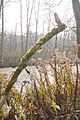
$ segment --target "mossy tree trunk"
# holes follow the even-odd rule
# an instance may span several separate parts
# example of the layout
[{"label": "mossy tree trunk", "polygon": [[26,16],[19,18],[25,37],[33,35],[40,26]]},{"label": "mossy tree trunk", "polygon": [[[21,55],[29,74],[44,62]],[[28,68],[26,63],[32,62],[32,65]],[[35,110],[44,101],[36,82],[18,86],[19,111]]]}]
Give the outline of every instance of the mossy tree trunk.
[{"label": "mossy tree trunk", "polygon": [[15,82],[16,82],[19,75],[22,71],[25,67],[26,68],[27,65],[29,60],[36,52],[36,51],[40,49],[42,45],[43,45],[48,41],[54,36],[65,29],[66,28],[65,24],[62,24],[56,28],[54,28],[50,31],[52,32],[49,32],[44,36],[38,40],[34,46],[30,49],[28,51],[21,59],[20,63],[19,63],[17,68],[12,77],[6,88],[3,97],[2,95],[2,100],[4,100],[4,103],[3,101],[2,104],[0,100],[0,109],[0,111],[2,107],[5,102],[5,101],[4,98],[5,100],[5,95],[6,97],[9,93]]}]

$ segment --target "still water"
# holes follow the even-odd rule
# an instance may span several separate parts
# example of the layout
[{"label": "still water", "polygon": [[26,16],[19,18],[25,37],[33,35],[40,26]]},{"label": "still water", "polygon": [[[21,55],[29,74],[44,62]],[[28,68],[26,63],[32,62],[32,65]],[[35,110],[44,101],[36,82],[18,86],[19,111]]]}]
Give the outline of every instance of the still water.
[{"label": "still water", "polygon": [[[22,84],[23,86],[23,81],[30,81],[30,75],[24,70],[26,69],[24,69],[19,76],[17,82],[13,85],[20,91]],[[2,68],[0,69],[0,73],[8,74],[7,75],[8,78],[13,74],[16,69],[16,67],[14,68],[11,67],[7,68]],[[27,68],[30,72],[31,73],[36,73],[37,77],[38,78],[39,78],[39,74],[38,71],[35,66],[28,66]],[[48,70],[48,76],[50,80],[50,81],[54,83],[54,78],[50,70],[50,68],[51,67],[47,66]],[[72,66],[72,72],[75,73],[76,73],[76,66]],[[29,84],[30,87],[32,87],[32,84]],[[80,64],[79,66],[79,73],[80,71]],[[24,92],[25,90],[25,86],[23,90]]]},{"label": "still water", "polygon": [[[20,90],[22,85],[23,85],[23,81],[30,81],[30,77],[26,71],[24,69],[19,76],[17,82],[13,85],[19,90]],[[13,74],[16,69],[16,67],[14,68],[11,67],[7,68],[2,68],[0,69],[0,73],[7,74],[7,77],[10,78],[12,74]],[[38,72],[35,66],[28,66],[27,68],[30,72],[31,74],[34,70],[38,75]],[[24,88],[23,91],[25,88],[24,86]]]}]

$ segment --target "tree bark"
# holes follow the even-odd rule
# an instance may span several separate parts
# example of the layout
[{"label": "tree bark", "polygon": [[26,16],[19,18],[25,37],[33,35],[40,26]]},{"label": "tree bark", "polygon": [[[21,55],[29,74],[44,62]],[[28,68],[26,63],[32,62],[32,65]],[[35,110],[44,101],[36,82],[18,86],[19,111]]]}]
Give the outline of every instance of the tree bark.
[{"label": "tree bark", "polygon": [[[27,15],[26,28],[26,40],[25,53],[28,49],[28,44],[29,36],[30,26],[32,14],[33,10],[34,0],[32,2],[31,11],[29,15],[30,2],[29,0],[26,0],[26,5],[27,11]],[[30,16],[30,17],[29,18],[29,16]]]},{"label": "tree bark", "polygon": [[4,0],[1,0],[1,4],[2,16],[2,36],[0,42],[0,67],[4,66],[3,65],[2,57],[3,47],[4,34]]},{"label": "tree bark", "polygon": [[[80,4],[79,0],[72,0],[73,9],[76,22],[76,25],[77,29],[76,27],[77,33],[77,35],[76,33],[77,37],[77,43],[80,44]],[[79,51],[78,56],[80,59],[80,48],[79,46],[79,50],[78,53]]]},{"label": "tree bark", "polygon": [[3,0],[1,0],[0,5],[0,19],[1,17],[1,13],[2,9],[1,11],[3,4]]},{"label": "tree bark", "polygon": [[23,30],[22,26],[23,28],[22,23],[22,0],[20,0],[20,21],[21,33],[21,56],[23,56],[23,51],[24,53],[23,48],[23,32],[22,28]]},{"label": "tree bark", "polygon": [[[54,28],[50,31],[52,32],[49,32],[44,36],[38,40],[34,46],[30,49],[28,51],[21,59],[20,63],[19,63],[17,68],[13,75],[6,88],[4,93],[2,94],[4,94],[2,97],[3,100],[3,96],[5,98],[4,96],[7,96],[9,93],[15,82],[16,82],[19,75],[22,71],[25,67],[26,68],[27,65],[29,60],[36,52],[36,51],[40,49],[42,45],[43,45],[47,42],[54,36],[65,29],[66,28],[65,24],[60,24],[62,25],[58,26],[58,28]],[[1,103],[1,100],[0,102],[0,111],[3,105],[1,104],[5,103],[5,99],[4,102]]]},{"label": "tree bark", "polygon": [[35,16],[36,28],[35,37],[35,41],[37,41],[38,37],[38,26],[39,16],[40,4],[40,0],[38,2],[38,9],[35,9],[35,5],[34,4]]}]

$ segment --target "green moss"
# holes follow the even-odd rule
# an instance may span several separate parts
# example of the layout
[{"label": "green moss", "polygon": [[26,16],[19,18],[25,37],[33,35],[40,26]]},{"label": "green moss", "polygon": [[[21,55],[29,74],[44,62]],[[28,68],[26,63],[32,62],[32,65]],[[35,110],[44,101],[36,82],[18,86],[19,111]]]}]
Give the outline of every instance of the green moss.
[{"label": "green moss", "polygon": [[23,66],[21,66],[17,68],[15,73],[13,75],[10,81],[5,89],[5,93],[8,94],[14,84],[17,80],[18,76],[21,72],[23,70]]}]

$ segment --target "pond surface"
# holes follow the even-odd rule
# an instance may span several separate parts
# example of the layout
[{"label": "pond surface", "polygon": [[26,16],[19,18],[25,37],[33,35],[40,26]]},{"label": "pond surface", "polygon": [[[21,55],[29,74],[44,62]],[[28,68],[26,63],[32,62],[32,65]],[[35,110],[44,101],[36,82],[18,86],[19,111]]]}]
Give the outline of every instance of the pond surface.
[{"label": "pond surface", "polygon": [[[19,76],[17,82],[13,85],[19,90],[20,90],[22,85],[23,85],[23,81],[30,81],[30,77],[28,73],[27,73],[25,69],[24,69]],[[7,74],[8,79],[12,74],[13,74],[16,69],[16,67],[14,68],[10,67],[8,68],[2,68],[0,69],[0,73]],[[31,74],[34,70],[38,75],[38,72],[35,66],[28,66],[27,68],[30,72]],[[25,87],[24,88],[25,90]],[[24,90],[23,89],[23,91],[24,91]]]},{"label": "pond surface", "polygon": [[[23,81],[30,81],[30,76],[26,71],[25,69],[24,69],[19,76],[17,82],[13,85],[19,90],[20,90],[22,85],[23,85]],[[4,68],[0,69],[0,73],[2,73],[7,74],[8,78],[13,74],[16,69],[16,67],[14,68],[10,67],[8,68]],[[36,74],[39,79],[39,75],[38,71],[35,66],[28,66],[27,68],[30,72],[31,73],[36,73]],[[48,70],[48,74],[49,78],[53,83],[54,81],[54,79],[52,75],[51,77],[51,73],[49,69],[50,69],[49,66],[47,66]],[[73,73],[76,73],[76,66],[72,66],[72,69]],[[80,64],[79,66],[79,73],[80,71]],[[23,90],[24,92],[25,90],[25,86]],[[30,88],[32,86],[30,83]]]}]

